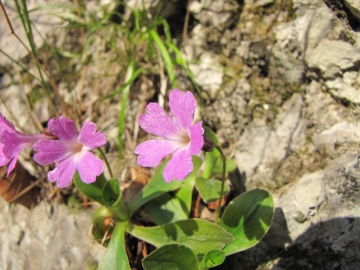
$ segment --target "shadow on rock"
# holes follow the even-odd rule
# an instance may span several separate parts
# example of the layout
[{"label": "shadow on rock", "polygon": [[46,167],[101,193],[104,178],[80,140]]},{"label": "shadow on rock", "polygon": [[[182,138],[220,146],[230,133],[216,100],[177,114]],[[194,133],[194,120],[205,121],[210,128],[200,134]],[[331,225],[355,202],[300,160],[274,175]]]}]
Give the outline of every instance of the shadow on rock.
[{"label": "shadow on rock", "polygon": [[351,270],[360,269],[360,218],[343,217],[345,218],[337,218],[322,222],[314,225],[296,239],[292,245],[279,255],[280,259],[276,265],[271,269],[275,270],[285,270],[289,269],[306,270],[310,269],[323,270]]}]

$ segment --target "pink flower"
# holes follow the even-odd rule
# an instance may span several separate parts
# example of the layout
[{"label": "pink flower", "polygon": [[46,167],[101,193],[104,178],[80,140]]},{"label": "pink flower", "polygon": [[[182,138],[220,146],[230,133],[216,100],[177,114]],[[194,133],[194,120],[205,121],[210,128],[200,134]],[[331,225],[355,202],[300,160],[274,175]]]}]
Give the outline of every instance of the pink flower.
[{"label": "pink flower", "polygon": [[81,180],[86,183],[91,183],[96,181],[96,176],[99,176],[103,170],[103,162],[92,153],[88,151],[104,145],[106,141],[104,134],[100,132],[96,132],[97,126],[91,122],[85,122],[78,135],[74,121],[68,119],[60,116],[59,120],[55,119],[51,119],[48,124],[49,132],[58,137],[60,140],[39,140],[33,147],[33,149],[38,152],[33,156],[35,161],[42,165],[47,165],[55,162],[59,162],[55,169],[48,173],[48,178],[50,182],[57,181],[57,186],[61,188],[67,187],[73,178],[76,170],[78,170]]},{"label": "pink flower", "polygon": [[7,171],[7,177],[15,167],[20,152],[26,148],[31,146],[41,139],[51,139],[54,137],[43,134],[25,134],[20,132],[16,130],[12,123],[10,123],[0,112],[0,166],[4,166],[10,162]]},{"label": "pink flower", "polygon": [[144,167],[154,167],[158,165],[165,156],[173,154],[172,158],[167,164],[163,172],[163,176],[166,182],[170,182],[175,179],[182,180],[190,174],[193,169],[192,155],[196,155],[200,153],[204,143],[203,135],[204,131],[201,125],[202,121],[192,124],[196,107],[196,101],[192,93],[189,91],[183,94],[177,89],[170,91],[169,98],[169,106],[173,117],[169,115],[156,103],[149,103],[146,107],[146,114],[139,116],[139,124],[147,132],[164,138],[164,140],[149,140],[142,143],[136,147],[135,152],[138,156],[137,163]]}]

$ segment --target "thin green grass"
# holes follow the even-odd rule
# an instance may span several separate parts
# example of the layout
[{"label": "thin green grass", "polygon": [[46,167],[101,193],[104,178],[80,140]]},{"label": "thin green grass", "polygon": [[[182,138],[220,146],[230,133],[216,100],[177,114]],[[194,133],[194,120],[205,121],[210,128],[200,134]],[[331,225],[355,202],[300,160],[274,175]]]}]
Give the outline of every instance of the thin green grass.
[{"label": "thin green grass", "polygon": [[[33,37],[33,31],[37,31],[50,55],[56,68],[52,70],[50,75],[55,78],[59,78],[63,81],[77,77],[69,77],[68,70],[72,69],[81,70],[82,66],[96,64],[90,52],[93,47],[100,43],[112,52],[112,57],[106,59],[105,66],[117,65],[117,73],[110,74],[109,70],[105,69],[102,76],[104,78],[111,76],[121,78],[126,74],[121,86],[99,98],[98,102],[114,98],[120,94],[120,109],[118,123],[118,147],[119,157],[123,159],[124,148],[123,139],[126,119],[127,105],[132,85],[135,81],[143,76],[159,75],[159,71],[166,75],[172,88],[177,86],[176,74],[181,71],[187,76],[194,86],[200,98],[201,92],[197,84],[186,60],[183,56],[180,49],[172,41],[169,24],[157,14],[150,20],[145,9],[131,10],[132,21],[128,22],[120,13],[103,9],[104,16],[99,17],[88,12],[84,9],[67,5],[47,5],[28,10],[25,0],[15,0],[16,8],[32,52],[35,57],[40,58]],[[57,48],[47,42],[30,19],[29,13],[39,9],[46,9],[51,13],[52,8],[62,8],[63,12],[54,12],[53,15],[59,17],[63,21],[67,23],[65,28],[80,29],[84,36],[84,41],[80,52],[67,51],[61,48]],[[61,99],[58,95],[50,95],[51,91],[43,76],[43,71],[36,63],[39,74],[37,78],[41,83],[48,98]],[[11,60],[24,71],[29,72],[27,68],[13,59]],[[158,32],[159,27],[164,30],[164,37],[160,36]],[[111,20],[115,17],[122,22],[117,24]],[[121,4],[128,8],[123,1]],[[58,105],[57,100],[53,102]],[[160,62],[164,63],[163,68]],[[6,53],[1,51],[11,59]]]}]

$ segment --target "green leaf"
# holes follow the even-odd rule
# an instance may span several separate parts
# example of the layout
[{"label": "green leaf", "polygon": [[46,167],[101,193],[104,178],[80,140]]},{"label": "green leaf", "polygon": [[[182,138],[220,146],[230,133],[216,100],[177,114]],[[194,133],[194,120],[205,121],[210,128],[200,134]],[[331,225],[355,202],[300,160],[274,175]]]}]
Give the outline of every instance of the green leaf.
[{"label": "green leaf", "polygon": [[150,254],[142,261],[144,269],[147,270],[197,270],[197,259],[193,251],[189,248],[183,245],[173,244],[168,244],[170,245],[165,245],[156,250]]},{"label": "green leaf", "polygon": [[178,199],[167,193],[165,193],[146,203],[145,207],[152,219],[157,225],[160,225],[180,220],[186,219],[187,216],[182,209],[181,205]]},{"label": "green leaf", "polygon": [[125,231],[128,224],[127,222],[118,222],[115,227],[110,242],[104,255],[101,260],[99,265],[98,270],[130,270],[130,268],[124,243],[125,239]]},{"label": "green leaf", "polygon": [[148,31],[149,35],[154,41],[157,45],[160,51],[162,57],[165,63],[165,66],[167,70],[170,82],[171,83],[173,88],[177,87],[176,86],[175,77],[175,71],[173,65],[172,59],[165,45],[161,39],[158,33],[153,29],[152,29]]},{"label": "green leaf", "polygon": [[[186,178],[182,181],[175,180],[169,183],[165,182],[164,177],[163,179],[162,173],[166,165],[168,160],[164,160],[158,167],[154,175],[150,181],[142,190],[128,205],[129,212],[130,216],[141,206],[153,199],[169,191],[175,190],[181,187],[191,176],[191,174]],[[194,156],[193,159],[194,164],[198,161],[195,161],[197,157]]]},{"label": "green leaf", "polygon": [[118,180],[113,178],[114,179],[109,179],[105,185],[104,186],[102,194],[104,200],[107,206],[113,205],[116,200],[118,199],[121,194],[120,193],[120,189],[119,182]]},{"label": "green leaf", "polygon": [[106,182],[103,188],[102,193],[102,199],[104,203],[103,203],[106,207],[107,205],[108,210],[112,212],[112,217],[116,217],[119,220],[128,220],[129,218],[128,211],[123,201],[121,194],[119,180],[113,178]]},{"label": "green leaf", "polygon": [[199,270],[205,270],[220,265],[224,262],[225,258],[225,253],[221,250],[212,250],[205,254],[205,255],[198,267]]},{"label": "green leaf", "polygon": [[124,132],[125,124],[125,119],[126,107],[130,90],[130,88],[131,84],[127,83],[133,81],[141,74],[142,70],[138,69],[134,74],[135,65],[135,61],[131,60],[129,64],[127,70],[124,83],[127,84],[123,89],[122,91],[121,104],[121,108],[119,113],[118,124],[118,147],[119,157],[123,157],[123,139],[122,137]]},{"label": "green leaf", "polygon": [[234,241],[226,245],[223,250],[227,256],[228,255],[245,250],[257,244],[266,233],[270,226],[273,217],[274,205],[272,197],[266,190],[256,189],[242,194],[231,201],[225,210],[220,222],[220,226],[224,228],[235,237]]},{"label": "green leaf", "polygon": [[233,240],[233,236],[221,227],[208,221],[199,219],[189,219],[154,227],[142,227],[134,225],[128,228],[127,232],[138,238],[139,238],[157,247],[169,244],[177,244],[184,245],[192,249],[197,256],[202,256],[211,250],[221,249],[226,244]]},{"label": "green leaf", "polygon": [[[220,157],[220,152],[215,148],[210,152],[206,152],[205,155],[205,164],[203,172],[203,178],[207,178],[211,177],[213,173],[213,169],[215,165],[217,160],[222,161],[219,157]],[[206,127],[204,129],[204,137],[211,140],[216,144],[214,145],[219,145],[219,142],[215,134],[210,128]]]},{"label": "green leaf", "polygon": [[[198,177],[196,180],[195,188],[196,187],[205,203],[209,203],[218,200],[220,197],[221,186],[222,182],[220,180],[214,179],[206,179],[202,177]],[[225,184],[224,187],[224,194],[222,195],[226,195],[229,191],[229,186]]]},{"label": "green leaf", "polygon": [[[215,173],[222,173],[223,168],[223,164],[221,158],[217,158],[215,165],[213,168],[212,172]],[[226,166],[225,171],[227,172],[231,172],[235,170],[237,166],[236,165],[235,161],[230,159],[227,159],[226,162]]]},{"label": "green leaf", "polygon": [[78,190],[84,194],[84,195],[93,200],[98,202],[103,205],[107,204],[106,203],[103,198],[103,189],[107,182],[103,174],[97,177],[96,181],[93,183],[89,184],[85,183],[81,180],[78,172],[76,172],[74,178],[74,183]]},{"label": "green leaf", "polygon": [[193,190],[195,183],[196,176],[200,167],[202,163],[202,161],[199,157],[195,156],[194,155],[192,161],[193,159],[194,167],[192,172],[187,178],[187,179],[182,187],[176,192],[175,196],[179,201],[181,205],[182,209],[187,217],[189,217],[191,209],[192,203],[192,198]]},{"label": "green leaf", "polygon": [[[204,178],[208,178],[211,177],[213,170],[214,165],[216,161],[217,157],[214,156],[213,152],[206,152],[205,155],[205,164],[203,172],[203,176]],[[217,149],[212,150],[214,151],[215,150],[219,153]]]},{"label": "green leaf", "polygon": [[216,134],[208,127],[205,127],[204,130],[204,137],[209,139],[213,141],[216,144],[214,145],[218,145],[220,144],[218,139],[217,138]]},{"label": "green leaf", "polygon": [[165,193],[155,198],[149,202],[145,206],[147,211],[153,220],[157,225],[160,225],[180,220],[187,219],[189,216],[191,208],[192,195],[192,191],[195,183],[197,172],[201,165],[201,159],[195,156],[193,158],[194,167],[192,173],[185,179],[182,187],[178,190],[174,196],[167,193]]}]

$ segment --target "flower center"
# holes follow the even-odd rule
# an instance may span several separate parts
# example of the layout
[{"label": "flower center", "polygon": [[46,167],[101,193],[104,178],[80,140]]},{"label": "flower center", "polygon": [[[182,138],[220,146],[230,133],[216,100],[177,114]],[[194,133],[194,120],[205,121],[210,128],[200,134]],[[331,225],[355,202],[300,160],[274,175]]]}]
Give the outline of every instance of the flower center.
[{"label": "flower center", "polygon": [[179,133],[179,142],[182,148],[183,147],[187,147],[190,142],[190,137],[187,131],[183,131],[180,135]]},{"label": "flower center", "polygon": [[74,144],[72,148],[72,152],[74,153],[78,153],[82,151],[83,144],[77,142],[75,143]]}]

